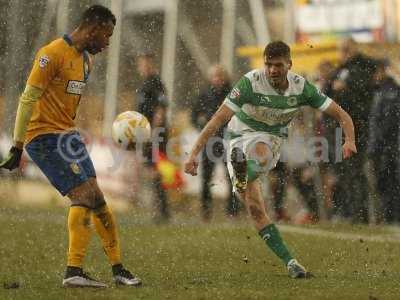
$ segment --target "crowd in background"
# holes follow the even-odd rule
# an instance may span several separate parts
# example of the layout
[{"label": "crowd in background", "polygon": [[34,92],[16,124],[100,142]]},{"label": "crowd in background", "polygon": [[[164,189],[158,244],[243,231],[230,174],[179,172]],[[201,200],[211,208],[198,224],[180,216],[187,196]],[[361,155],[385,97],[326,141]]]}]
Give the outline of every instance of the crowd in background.
[{"label": "crowd in background", "polygon": [[[316,222],[323,218],[348,221],[356,223],[369,223],[372,216],[375,221],[389,223],[400,223],[400,164],[399,159],[400,143],[400,86],[390,74],[390,61],[369,57],[357,51],[357,44],[351,39],[346,39],[339,43],[339,61],[336,65],[329,61],[322,61],[313,80],[326,95],[333,99],[349,113],[354,121],[358,154],[343,162],[338,156],[337,147],[332,146],[338,144],[338,132],[339,124],[317,112],[304,111],[303,117],[295,121],[301,123],[305,129],[311,121],[313,131],[307,135],[324,137],[328,141],[329,149],[329,160],[315,164],[306,160],[295,163],[279,162],[268,178],[268,195],[273,204],[273,218],[279,221],[288,221],[293,217],[287,210],[288,204],[285,195],[289,186],[295,187],[307,210],[303,222]],[[136,92],[138,100],[136,109],[146,115],[154,126],[167,128],[166,119],[165,91],[150,54],[137,59],[138,72],[142,74],[143,84]],[[208,84],[200,90],[198,98],[194,99],[190,115],[191,125],[200,131],[217,109],[231,89],[232,83],[226,70],[220,65],[215,65],[210,68]],[[202,152],[201,159],[202,171],[199,197],[200,203],[200,213],[204,221],[210,221],[212,214],[212,194],[210,190],[215,169],[215,164]],[[155,165],[149,162],[143,166],[152,169],[151,176],[155,191],[156,204],[161,218],[167,220],[169,216],[167,193],[162,189],[160,176]],[[228,193],[225,207],[227,216],[236,216],[240,208],[239,201],[232,193]],[[216,156],[224,156],[224,145],[216,143],[213,147]],[[0,156],[8,150],[7,139],[3,137],[0,143]],[[378,200],[372,212],[371,204],[375,194]],[[223,130],[217,134],[223,136]],[[151,147],[147,150],[152,153]]]},{"label": "crowd in background", "polygon": [[[335,101],[351,115],[354,123],[356,135],[357,155],[345,161],[335,161],[332,152],[329,162],[321,166],[325,186],[329,184],[327,178],[333,178],[334,184],[331,183],[331,205],[330,216],[345,219],[355,223],[368,223],[371,217],[387,223],[400,223],[400,200],[399,153],[400,99],[399,86],[389,72],[390,62],[386,60],[369,57],[359,52],[355,41],[351,39],[345,39],[339,43],[339,63],[337,67],[326,61],[320,64],[317,81],[321,90]],[[338,125],[330,119],[322,117],[319,123],[318,132],[327,138],[330,144],[334,144]],[[374,216],[370,208],[374,193],[378,196],[379,202]],[[318,216],[318,212],[312,212]]]}]

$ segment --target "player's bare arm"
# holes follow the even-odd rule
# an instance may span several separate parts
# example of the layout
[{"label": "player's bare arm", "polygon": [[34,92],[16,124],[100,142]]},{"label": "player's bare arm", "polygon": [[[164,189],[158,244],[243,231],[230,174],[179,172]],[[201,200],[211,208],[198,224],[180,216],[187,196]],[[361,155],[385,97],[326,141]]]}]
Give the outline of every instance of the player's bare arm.
[{"label": "player's bare arm", "polygon": [[345,160],[354,154],[352,153],[357,153],[355,142],[354,124],[349,114],[344,110],[336,103],[333,100],[324,112],[332,117],[338,121],[344,132],[345,136],[345,142],[342,147],[343,149],[343,156]]},{"label": "player's bare arm", "polygon": [[226,123],[231,119],[234,114],[232,110],[225,105],[221,105],[221,106],[211,119],[206,125],[201,132],[191,152],[188,160],[185,164],[185,172],[194,176],[197,175],[197,171],[198,163],[196,160],[196,158],[199,153],[205,145],[210,137],[215,134],[218,129],[219,129]]}]

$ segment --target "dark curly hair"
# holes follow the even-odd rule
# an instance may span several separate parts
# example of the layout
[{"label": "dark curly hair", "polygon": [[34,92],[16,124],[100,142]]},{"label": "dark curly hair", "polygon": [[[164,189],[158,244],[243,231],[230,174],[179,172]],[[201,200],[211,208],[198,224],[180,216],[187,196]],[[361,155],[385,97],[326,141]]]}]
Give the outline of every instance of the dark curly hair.
[{"label": "dark curly hair", "polygon": [[82,25],[86,25],[97,24],[102,25],[111,21],[115,26],[116,22],[116,19],[114,15],[107,7],[100,5],[93,5],[84,11],[84,12],[81,19],[81,23]]},{"label": "dark curly hair", "polygon": [[275,41],[267,44],[264,51],[263,56],[264,54],[264,59],[267,58],[286,57],[284,58],[290,59],[291,57],[290,51],[290,47],[285,43],[282,41]]}]

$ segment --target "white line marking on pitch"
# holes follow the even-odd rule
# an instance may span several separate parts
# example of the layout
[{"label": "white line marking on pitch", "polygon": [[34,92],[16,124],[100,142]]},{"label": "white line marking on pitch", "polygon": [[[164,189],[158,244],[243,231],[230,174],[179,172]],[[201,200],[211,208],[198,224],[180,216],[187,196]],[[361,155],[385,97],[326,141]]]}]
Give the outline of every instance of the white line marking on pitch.
[{"label": "white line marking on pitch", "polygon": [[282,232],[295,233],[314,236],[324,237],[345,240],[359,241],[361,238],[363,241],[374,242],[385,242],[400,243],[400,238],[398,234],[389,235],[384,235],[380,234],[374,235],[356,234],[352,233],[334,232],[320,229],[304,228],[297,227],[288,225],[277,225]]}]

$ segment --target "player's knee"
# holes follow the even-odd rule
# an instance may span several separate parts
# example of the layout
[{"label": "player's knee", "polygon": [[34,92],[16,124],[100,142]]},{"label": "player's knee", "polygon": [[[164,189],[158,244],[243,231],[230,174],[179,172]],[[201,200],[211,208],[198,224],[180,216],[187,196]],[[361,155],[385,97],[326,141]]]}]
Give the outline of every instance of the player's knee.
[{"label": "player's knee", "polygon": [[268,145],[262,142],[255,144],[249,153],[248,158],[247,168],[248,180],[253,181],[257,179],[261,174],[267,172],[269,168],[269,163],[272,162],[273,155]]},{"label": "player's knee", "polygon": [[105,204],[106,206],[106,202],[103,194],[101,193],[95,193],[94,200],[94,204],[93,209],[95,210],[100,208],[104,206]]},{"label": "player's knee", "polygon": [[82,205],[86,206],[92,209],[95,207],[95,202],[96,202],[95,198],[94,193],[88,193],[88,194],[81,198],[80,200]]},{"label": "player's knee", "polygon": [[84,184],[76,188],[68,194],[68,196],[71,200],[71,204],[77,206],[82,206],[90,208],[94,208],[95,204],[95,199],[96,194],[94,190],[91,186],[87,184]]},{"label": "player's knee", "polygon": [[86,207],[92,209],[94,208],[94,202],[95,204],[94,197],[80,197],[78,198],[72,198],[71,200],[71,204],[74,206],[81,206]]},{"label": "player's knee", "polygon": [[247,162],[247,169],[248,181],[251,182],[255,181],[265,170],[266,169],[262,166],[260,164],[257,160],[249,159]]},{"label": "player's knee", "polygon": [[265,167],[272,158],[272,152],[268,145],[262,142],[259,142],[254,145],[249,154],[248,160],[249,159],[259,162],[258,163],[261,167]]},{"label": "player's knee", "polygon": [[94,194],[94,204],[93,208],[96,209],[103,207],[106,203],[104,196],[100,188],[99,187],[95,178],[90,178],[90,180],[89,181]]}]

